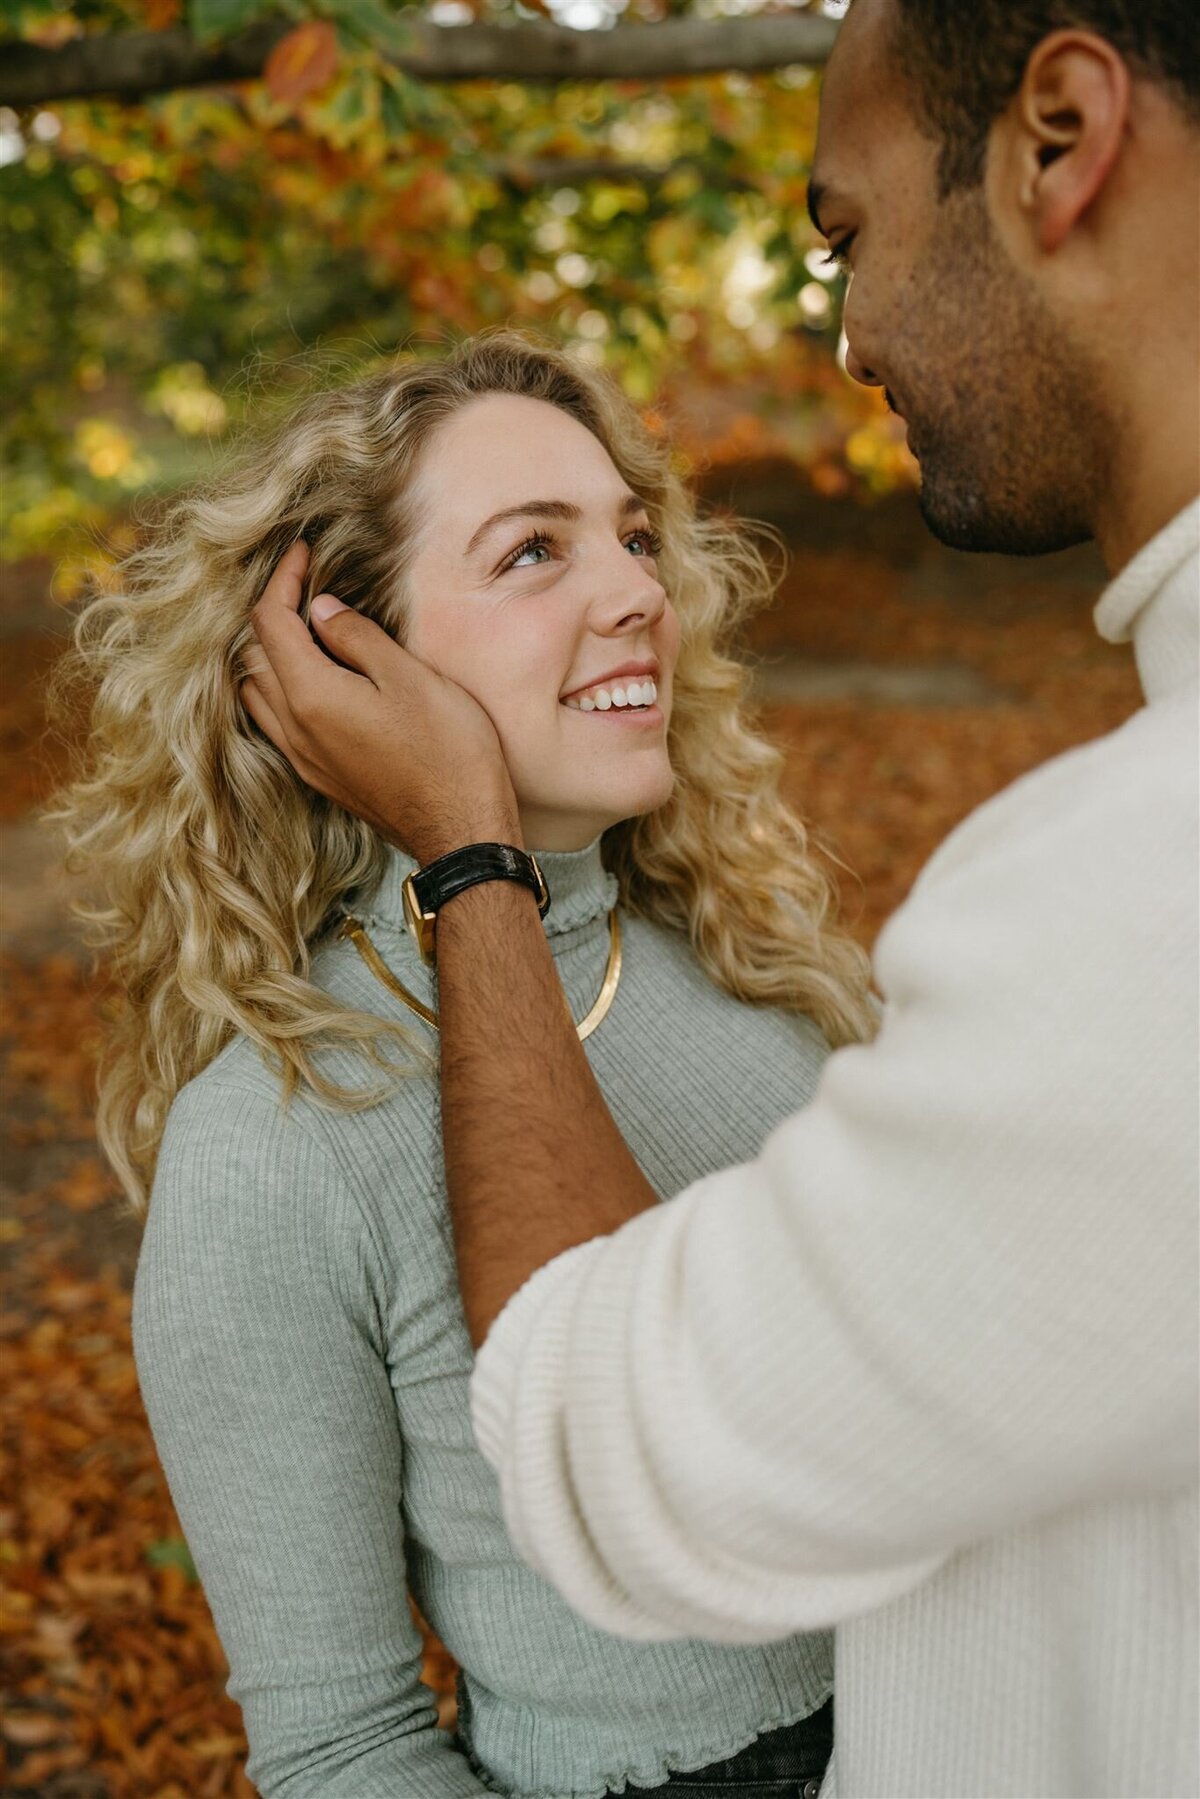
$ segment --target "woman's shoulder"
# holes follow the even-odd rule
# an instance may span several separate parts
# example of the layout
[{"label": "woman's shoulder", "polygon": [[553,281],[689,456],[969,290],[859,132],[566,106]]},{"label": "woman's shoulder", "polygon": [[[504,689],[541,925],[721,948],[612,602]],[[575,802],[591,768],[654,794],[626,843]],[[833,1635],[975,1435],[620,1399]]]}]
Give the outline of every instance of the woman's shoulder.
[{"label": "woman's shoulder", "polygon": [[299,1094],[285,1098],[281,1077],[267,1066],[256,1045],[240,1035],[229,1042],[210,1063],[178,1092],[170,1108],[158,1156],[151,1205],[151,1218],[167,1209],[184,1208],[197,1215],[236,1210],[243,1219],[277,1214],[286,1205],[295,1221],[304,1212],[307,1195],[319,1190],[322,1203],[331,1212],[348,1189],[335,1149],[335,1137],[317,1110]]},{"label": "woman's shoulder", "polygon": [[[178,1093],[170,1109],[158,1159],[153,1204],[171,1193],[185,1193],[188,1206],[236,1206],[243,1212],[271,1215],[285,1207],[294,1229],[303,1228],[304,1215],[316,1207],[324,1223],[340,1213],[359,1216],[375,1235],[381,1206],[409,1194],[428,1195],[438,1141],[436,1086],[422,1073],[386,1078],[363,1057],[345,1049],[317,1050],[313,1059],[319,1077],[351,1098],[349,1105],[320,1095],[304,1084],[286,1094],[281,1070],[271,1067],[255,1043],[238,1034]],[[373,1103],[353,1104],[355,1094],[366,1100],[382,1090]]]}]

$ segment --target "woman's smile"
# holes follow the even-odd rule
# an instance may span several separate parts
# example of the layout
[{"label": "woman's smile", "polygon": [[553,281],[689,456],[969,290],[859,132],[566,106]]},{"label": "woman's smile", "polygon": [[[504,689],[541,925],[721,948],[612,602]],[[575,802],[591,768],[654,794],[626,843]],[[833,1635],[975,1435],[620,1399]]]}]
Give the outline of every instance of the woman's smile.
[{"label": "woman's smile", "polygon": [[656,660],[637,663],[627,663],[603,676],[562,696],[561,703],[569,709],[586,714],[613,715],[642,722],[665,722],[665,717],[657,703],[660,667]]}]

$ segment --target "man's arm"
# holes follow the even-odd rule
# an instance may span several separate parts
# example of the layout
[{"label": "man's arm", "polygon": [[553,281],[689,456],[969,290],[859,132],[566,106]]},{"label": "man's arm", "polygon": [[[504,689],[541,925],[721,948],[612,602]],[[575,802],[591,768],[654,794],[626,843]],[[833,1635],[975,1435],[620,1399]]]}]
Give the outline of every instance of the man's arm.
[{"label": "man's arm", "polygon": [[[446,1172],[465,1313],[476,1346],[500,1310],[534,1270],[567,1248],[614,1229],[657,1200],[612,1121],[572,1024],[532,895],[509,882],[490,882],[469,890],[441,909],[436,928]],[[251,655],[243,695],[250,714],[308,783],[360,816],[424,863],[472,841],[521,842],[515,802],[492,724],[471,696],[420,664],[370,621],[343,607],[322,621],[320,596],[313,606],[314,627],[331,654],[324,655],[298,614],[308,553],[298,544],[283,558],[254,615],[262,654]]]},{"label": "man's arm", "polygon": [[441,1037],[441,1097],[446,1170],[462,1295],[472,1341],[479,1346],[499,1311],[535,1270],[557,1254],[618,1227],[657,1200],[611,1118],[578,1039],[532,895],[511,883],[494,881],[469,890],[442,909],[436,926]]},{"label": "man's arm", "polygon": [[501,1315],[480,1353],[472,1383],[476,1437],[500,1474],[507,1525],[519,1550],[590,1622],[625,1636],[753,1641],[838,1622],[896,1599],[957,1550],[1072,1508],[1165,1493],[1196,1480],[1197,807],[1192,717],[1146,719],[1034,776],[975,816],[945,847],[883,937],[876,966],[890,1005],[877,1043],[833,1056],[814,1102],[775,1131],[754,1163],[716,1173],[677,1198],[539,1272]]}]

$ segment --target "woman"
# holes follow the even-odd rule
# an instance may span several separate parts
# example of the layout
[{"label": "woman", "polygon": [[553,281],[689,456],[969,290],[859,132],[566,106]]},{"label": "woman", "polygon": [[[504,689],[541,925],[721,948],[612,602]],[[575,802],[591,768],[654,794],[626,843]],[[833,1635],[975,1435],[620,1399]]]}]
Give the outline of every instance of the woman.
[{"label": "woman", "polygon": [[[561,353],[503,332],[468,343],[440,364],[399,363],[355,386],[309,400],[203,495],[183,501],[128,564],[122,593],[96,602],[81,622],[75,675],[94,684],[89,765],[63,804],[76,852],[107,879],[109,939],[128,1003],[102,1084],[102,1138],[136,1206],[154,1184],[134,1301],[138,1369],[161,1457],[228,1655],[251,1746],[250,1775],[264,1794],[436,1799],[488,1790],[535,1799],[597,1799],[609,1792],[815,1793],[830,1743],[831,1642],[823,1634],[755,1648],[620,1643],[579,1622],[508,1544],[493,1475],[474,1447],[467,1405],[471,1351],[458,1300],[438,1141],[435,982],[405,924],[402,884],[414,865],[300,783],[239,704],[251,607],[283,550],[301,536],[310,545],[309,596],[328,590],[373,616],[480,701],[494,721],[552,901],[545,922],[564,990],[618,1124],[664,1199],[711,1169],[753,1154],[768,1130],[813,1091],[827,1048],[869,1030],[865,958],[826,924],[828,889],[776,792],[779,758],[742,715],[743,670],[722,651],[732,626],[771,591],[761,557],[734,526],[698,519],[669,459],[614,388]],[[405,1584],[462,1667],[457,1738],[436,1730]]]}]

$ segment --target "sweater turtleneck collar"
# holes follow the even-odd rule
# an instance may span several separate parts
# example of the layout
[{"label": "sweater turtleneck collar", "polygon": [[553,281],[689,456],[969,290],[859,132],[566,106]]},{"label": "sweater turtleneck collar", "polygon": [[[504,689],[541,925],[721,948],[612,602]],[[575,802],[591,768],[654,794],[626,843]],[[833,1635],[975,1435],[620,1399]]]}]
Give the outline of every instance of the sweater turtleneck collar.
[{"label": "sweater turtleneck collar", "polygon": [[[608,915],[617,900],[617,879],[603,868],[600,837],[590,845],[579,852],[536,852],[552,901],[543,925],[550,939],[563,938]],[[402,895],[403,882],[418,864],[399,850],[389,850],[386,869],[377,891],[359,912],[366,923],[384,924],[400,931],[406,927]]]},{"label": "sweater turtleneck collar", "polygon": [[1144,695],[1150,703],[1197,684],[1200,640],[1200,498],[1190,504],[1142,548],[1102,595],[1094,614],[1100,635],[1113,644],[1132,640]]}]

